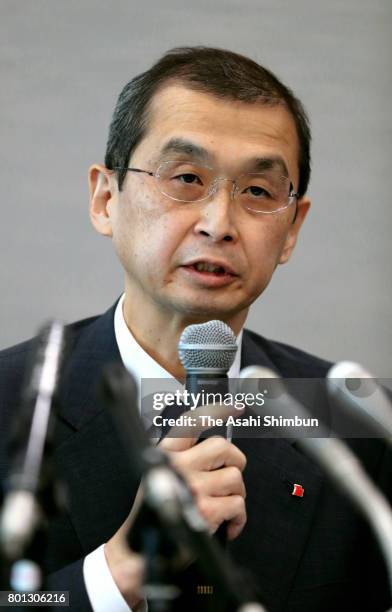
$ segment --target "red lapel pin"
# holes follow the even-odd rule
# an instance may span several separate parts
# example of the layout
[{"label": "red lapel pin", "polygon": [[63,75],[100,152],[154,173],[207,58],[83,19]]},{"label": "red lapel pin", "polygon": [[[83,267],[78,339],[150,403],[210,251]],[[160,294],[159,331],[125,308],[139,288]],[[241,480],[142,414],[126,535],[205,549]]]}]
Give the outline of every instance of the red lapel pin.
[{"label": "red lapel pin", "polygon": [[300,497],[302,498],[304,495],[304,488],[299,484],[293,484],[293,488],[292,493],[293,496]]}]

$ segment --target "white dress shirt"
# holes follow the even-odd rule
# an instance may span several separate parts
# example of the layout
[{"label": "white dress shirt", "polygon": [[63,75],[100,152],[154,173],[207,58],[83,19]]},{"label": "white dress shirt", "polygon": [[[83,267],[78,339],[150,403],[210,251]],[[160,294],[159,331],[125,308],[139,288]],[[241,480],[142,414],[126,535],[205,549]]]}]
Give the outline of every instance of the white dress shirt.
[{"label": "white dress shirt", "polygon": [[[85,586],[94,612],[130,612],[130,609],[115,583],[106,561],[104,550],[104,543],[94,551],[85,557],[83,567]],[[114,321],[115,337],[123,364],[134,377],[140,391],[142,378],[165,379],[173,379],[172,375],[156,362],[138,343],[127,326],[123,314],[124,294],[120,299],[115,310]],[[229,378],[239,378],[242,338],[242,329],[237,339],[238,348],[235,359],[228,373]],[[141,602],[133,612],[143,612],[148,609],[146,602]]]}]

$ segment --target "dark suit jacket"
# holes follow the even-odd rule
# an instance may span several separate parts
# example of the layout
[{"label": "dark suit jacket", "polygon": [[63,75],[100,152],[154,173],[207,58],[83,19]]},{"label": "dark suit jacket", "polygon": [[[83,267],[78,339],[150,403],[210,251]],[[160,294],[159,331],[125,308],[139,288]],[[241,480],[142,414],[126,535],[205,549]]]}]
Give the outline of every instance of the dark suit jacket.
[{"label": "dark suit jacket", "polygon": [[[351,506],[329,483],[316,465],[298,450],[293,440],[265,439],[237,439],[236,443],[247,456],[247,466],[244,474],[248,520],[242,534],[227,547],[234,560],[253,574],[268,611],[309,612],[351,609],[381,611],[389,607],[386,573],[377,548],[367,527]],[[128,515],[138,484],[128,470],[107,410],[96,400],[96,386],[101,367],[106,363],[120,361],[113,325],[114,306],[103,315],[72,324],[74,343],[65,374],[56,433],[56,455],[58,468],[69,487],[69,511],[50,525],[46,564],[51,589],[66,589],[70,591],[71,609],[87,612],[90,608],[83,582],[82,565],[84,556],[109,539]],[[302,378],[323,378],[330,364],[292,347],[267,340],[249,331],[244,331],[241,367],[257,364],[268,366],[285,377]],[[0,352],[0,480],[4,478],[8,464],[4,443],[12,415],[17,411],[23,374],[31,348],[31,341]],[[384,490],[391,491],[391,457],[379,440],[362,439],[349,441],[368,471]],[[306,491],[302,499],[291,495],[291,483],[301,483]],[[198,595],[194,609],[206,609],[209,595]]]}]

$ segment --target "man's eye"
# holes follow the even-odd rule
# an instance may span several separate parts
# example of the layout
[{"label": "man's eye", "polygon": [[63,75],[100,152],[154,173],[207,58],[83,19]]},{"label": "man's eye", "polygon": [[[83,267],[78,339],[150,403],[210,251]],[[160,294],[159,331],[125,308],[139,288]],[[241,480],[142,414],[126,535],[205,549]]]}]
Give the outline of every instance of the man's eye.
[{"label": "man's eye", "polygon": [[258,186],[250,186],[244,190],[244,192],[253,197],[260,198],[269,198],[272,196],[271,195],[267,190],[262,187]]},{"label": "man's eye", "polygon": [[174,179],[187,184],[202,184],[201,180],[197,175],[190,173],[184,173],[174,177]]}]

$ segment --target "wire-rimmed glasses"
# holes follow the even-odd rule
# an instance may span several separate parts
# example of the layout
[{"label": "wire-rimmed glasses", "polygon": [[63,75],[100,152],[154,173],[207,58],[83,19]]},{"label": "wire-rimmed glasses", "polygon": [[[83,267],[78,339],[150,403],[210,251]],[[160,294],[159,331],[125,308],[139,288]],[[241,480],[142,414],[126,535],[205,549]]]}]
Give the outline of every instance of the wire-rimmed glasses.
[{"label": "wire-rimmed glasses", "polygon": [[116,167],[115,170],[120,170],[146,174],[153,177],[157,180],[159,190],[164,195],[179,203],[194,203],[203,202],[215,194],[221,181],[232,182],[231,198],[238,201],[244,209],[255,213],[270,214],[277,213],[286,209],[298,198],[298,194],[294,192],[290,177],[282,176],[279,170],[273,168],[259,172],[244,173],[234,179],[219,176],[212,167],[181,160],[170,160],[160,164],[154,172],[131,167],[124,168]]}]

